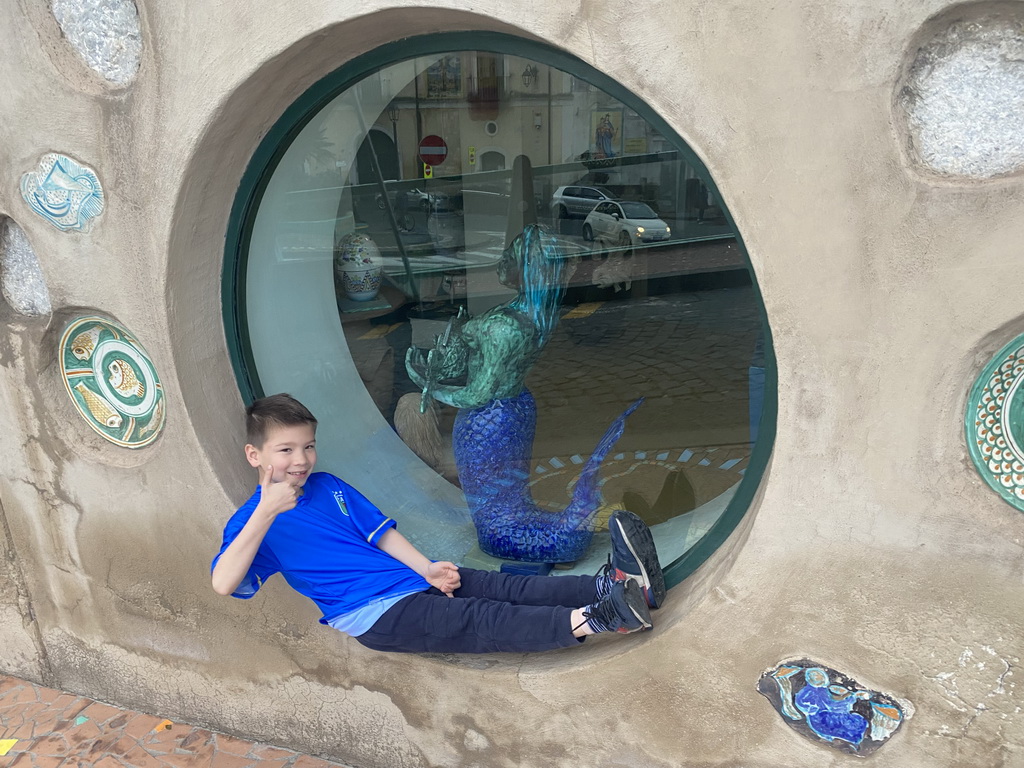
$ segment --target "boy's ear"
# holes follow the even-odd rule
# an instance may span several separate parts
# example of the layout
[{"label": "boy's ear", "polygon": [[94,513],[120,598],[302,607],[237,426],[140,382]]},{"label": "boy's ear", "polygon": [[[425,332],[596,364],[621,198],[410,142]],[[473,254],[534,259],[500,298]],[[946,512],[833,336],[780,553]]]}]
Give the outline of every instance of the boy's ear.
[{"label": "boy's ear", "polygon": [[260,451],[257,447],[251,444],[247,444],[244,449],[246,458],[252,467],[257,468],[261,468]]}]

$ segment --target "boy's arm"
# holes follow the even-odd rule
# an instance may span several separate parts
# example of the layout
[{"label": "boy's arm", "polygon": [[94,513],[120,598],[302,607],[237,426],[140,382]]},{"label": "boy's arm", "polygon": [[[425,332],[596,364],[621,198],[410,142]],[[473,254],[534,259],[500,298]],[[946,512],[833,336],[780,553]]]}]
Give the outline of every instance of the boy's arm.
[{"label": "boy's arm", "polygon": [[394,528],[390,528],[380,538],[377,543],[378,548],[418,573],[429,583],[449,597],[453,597],[453,592],[462,585],[457,566],[447,561],[432,562],[421,553],[401,534]]},{"label": "boy's arm", "polygon": [[264,471],[261,480],[261,493],[260,500],[249,519],[232,542],[221,555],[212,571],[211,580],[214,591],[221,595],[231,595],[245,577],[269,528],[278,515],[295,507],[298,497],[298,489],[288,482],[274,483],[272,479],[272,469],[269,465]]}]

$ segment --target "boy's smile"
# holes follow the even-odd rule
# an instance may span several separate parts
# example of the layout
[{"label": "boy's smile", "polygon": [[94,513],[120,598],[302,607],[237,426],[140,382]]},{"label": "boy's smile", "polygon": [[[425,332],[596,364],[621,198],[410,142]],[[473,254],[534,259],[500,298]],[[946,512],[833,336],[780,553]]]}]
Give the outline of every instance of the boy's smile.
[{"label": "boy's smile", "polygon": [[315,430],[311,424],[288,426],[272,426],[268,429],[266,438],[262,446],[246,445],[245,449],[246,457],[251,466],[263,470],[269,465],[273,471],[273,482],[287,482],[296,487],[302,487],[312,472],[316,462]]}]

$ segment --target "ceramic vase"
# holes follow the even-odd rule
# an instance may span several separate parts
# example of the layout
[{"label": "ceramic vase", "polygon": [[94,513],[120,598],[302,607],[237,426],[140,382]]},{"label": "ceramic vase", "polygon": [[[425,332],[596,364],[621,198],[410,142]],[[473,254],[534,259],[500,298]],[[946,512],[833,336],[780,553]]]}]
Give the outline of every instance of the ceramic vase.
[{"label": "ceramic vase", "polygon": [[334,264],[336,283],[344,292],[347,298],[354,301],[369,301],[376,298],[381,285],[383,262],[379,249],[372,239],[367,235],[358,233],[349,233],[341,238],[335,247]]}]

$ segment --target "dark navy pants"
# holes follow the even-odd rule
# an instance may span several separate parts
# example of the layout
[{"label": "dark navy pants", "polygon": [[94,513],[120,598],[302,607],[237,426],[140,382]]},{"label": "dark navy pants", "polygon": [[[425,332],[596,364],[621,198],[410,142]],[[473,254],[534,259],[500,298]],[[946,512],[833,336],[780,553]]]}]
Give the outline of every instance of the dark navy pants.
[{"label": "dark navy pants", "polygon": [[594,576],[528,576],[460,568],[461,586],[451,599],[434,588],[404,598],[388,609],[368,631],[355,639],[365,646],[378,651],[454,653],[530,652],[578,645],[580,640],[573,636],[570,617],[573,609],[591,604],[597,599]]}]

